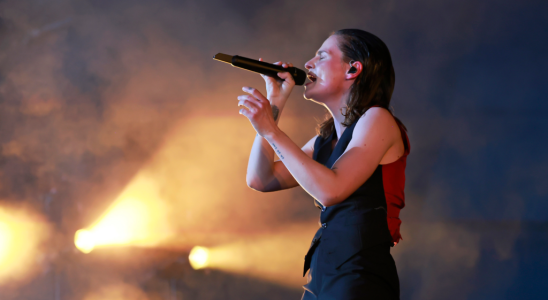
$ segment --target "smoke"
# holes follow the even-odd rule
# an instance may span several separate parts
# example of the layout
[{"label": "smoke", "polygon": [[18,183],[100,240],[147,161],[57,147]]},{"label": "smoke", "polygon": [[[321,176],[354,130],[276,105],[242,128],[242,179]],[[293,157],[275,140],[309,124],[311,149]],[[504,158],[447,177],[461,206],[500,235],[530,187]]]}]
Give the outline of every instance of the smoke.
[{"label": "smoke", "polygon": [[[407,299],[437,299],[447,297],[454,299],[466,297],[474,289],[473,285],[468,284],[469,279],[474,276],[476,266],[480,258],[480,248],[481,234],[457,223],[434,222],[424,223],[416,223],[412,222],[406,224],[406,228],[402,233],[404,240],[393,249],[392,253],[397,263],[399,274],[408,274],[410,280],[402,283],[402,290],[414,291],[406,295]],[[459,290],[452,290],[453,286],[460,286]],[[452,289],[451,296],[446,292]]]},{"label": "smoke", "polygon": [[[342,28],[363,28],[380,36],[391,50],[398,78],[393,101],[395,113],[408,126],[412,149],[408,167],[407,206],[402,212],[404,239],[394,250],[404,288],[422,299],[449,298],[442,290],[460,291],[456,295],[463,298],[474,291],[459,288],[479,270],[486,237],[494,230],[487,225],[457,225],[459,220],[472,218],[545,220],[546,186],[543,173],[546,162],[540,150],[523,157],[534,145],[530,132],[543,137],[542,113],[546,108],[539,95],[546,94],[536,78],[546,67],[542,54],[546,47],[539,40],[546,23],[534,24],[545,4],[456,1],[383,2],[367,1],[286,1],[270,3],[251,1],[211,1],[198,3],[167,1],[11,1],[0,2],[0,199],[7,204],[23,203],[52,223],[56,232],[55,241],[46,252],[71,249],[75,230],[92,226],[140,176],[150,177],[164,207],[169,236],[162,236],[161,247],[183,251],[196,244],[216,247],[242,239],[271,235],[295,223],[314,224],[318,213],[311,200],[301,188],[263,195],[246,188],[245,167],[254,133],[246,119],[237,114],[236,99],[243,85],[263,88],[261,77],[211,60],[217,52],[263,58],[268,61],[287,60],[302,68],[330,32]],[[324,109],[302,99],[302,88],[296,87],[282,116],[280,126],[300,146],[314,135],[315,118],[323,116]],[[489,239],[497,258],[506,261],[516,257],[514,246],[524,227],[512,224],[503,239]],[[65,285],[97,290],[95,297],[116,297],[118,288],[89,286],[84,275],[66,279]],[[517,106],[514,99],[525,99],[531,110],[507,110]],[[501,107],[503,113],[488,114],[494,107]],[[35,280],[48,281],[51,272]],[[114,272],[121,272],[128,266],[117,266]],[[112,283],[124,280],[113,276]],[[521,119],[509,121],[517,113]]]},{"label": "smoke", "polygon": [[207,249],[207,267],[233,273],[254,277],[283,285],[292,288],[300,288],[307,281],[302,277],[303,255],[308,249],[310,236],[317,230],[317,224],[292,224],[276,231],[266,232],[254,235],[234,237],[230,242]]},{"label": "smoke", "polygon": [[147,300],[149,299],[144,291],[134,286],[123,283],[118,284],[113,284],[103,287],[101,287],[98,291],[92,292],[85,296],[84,300],[124,300],[128,299],[143,300]]},{"label": "smoke", "polygon": [[[171,208],[165,218],[169,225],[169,239],[162,238],[165,247],[187,249],[198,243],[212,246],[233,241],[239,236],[257,235],[296,220],[314,222],[317,212],[303,191],[288,191],[277,194],[261,195],[248,189],[245,183],[245,164],[254,133],[247,121],[237,114],[236,99],[242,85],[263,86],[260,77],[214,63],[210,57],[218,52],[255,56],[260,55],[272,61],[286,55],[287,59],[297,59],[290,50],[280,54],[258,40],[252,41],[248,22],[225,14],[228,5],[220,1],[211,8],[192,4],[119,2],[115,3],[66,1],[26,3],[7,1],[2,3],[3,35],[2,80],[0,84],[2,170],[0,195],[27,202],[38,211],[42,211],[61,231],[61,244],[52,247],[66,249],[75,231],[92,225],[113,205],[123,189],[132,186],[133,180],[144,174],[153,179],[162,202]],[[302,144],[313,135],[315,113],[302,114],[301,104],[294,103],[294,114],[289,107],[281,126]],[[211,18],[218,20],[207,29],[195,27]],[[85,289],[87,285],[82,277],[76,276],[70,280]],[[297,87],[295,99],[304,102]],[[62,285],[63,275],[52,275]],[[292,44],[280,35],[277,41]],[[311,54],[320,43],[306,53]]]}]

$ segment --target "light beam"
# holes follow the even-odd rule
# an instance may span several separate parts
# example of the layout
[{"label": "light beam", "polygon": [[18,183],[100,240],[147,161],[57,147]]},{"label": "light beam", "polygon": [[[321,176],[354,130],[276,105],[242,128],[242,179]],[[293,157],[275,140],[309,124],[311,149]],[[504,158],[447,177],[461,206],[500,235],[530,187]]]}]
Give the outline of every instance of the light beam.
[{"label": "light beam", "polygon": [[167,211],[159,191],[157,183],[152,179],[143,173],[139,173],[118,197],[112,205],[96,223],[88,228],[79,230],[75,233],[75,244],[78,249],[84,253],[88,253],[98,247],[118,245],[116,246],[125,246],[129,245],[138,246],[154,246],[170,235],[171,231],[167,223]]},{"label": "light beam", "polygon": [[314,233],[318,227],[316,222],[302,224],[294,224],[275,232],[267,232],[257,236],[243,237],[237,237],[235,241],[229,243],[207,248],[199,246],[194,247],[190,253],[189,258],[191,266],[195,269],[201,269],[205,268],[216,269],[228,272],[260,278],[291,287],[299,287],[306,283],[302,275],[303,259]]}]

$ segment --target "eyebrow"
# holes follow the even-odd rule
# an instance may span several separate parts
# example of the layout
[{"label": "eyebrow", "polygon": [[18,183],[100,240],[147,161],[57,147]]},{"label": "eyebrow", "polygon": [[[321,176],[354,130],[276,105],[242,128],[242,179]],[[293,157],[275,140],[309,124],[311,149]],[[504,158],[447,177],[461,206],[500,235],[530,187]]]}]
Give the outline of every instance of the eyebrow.
[{"label": "eyebrow", "polygon": [[323,53],[330,54],[326,51],[320,50],[316,52],[316,55]]}]

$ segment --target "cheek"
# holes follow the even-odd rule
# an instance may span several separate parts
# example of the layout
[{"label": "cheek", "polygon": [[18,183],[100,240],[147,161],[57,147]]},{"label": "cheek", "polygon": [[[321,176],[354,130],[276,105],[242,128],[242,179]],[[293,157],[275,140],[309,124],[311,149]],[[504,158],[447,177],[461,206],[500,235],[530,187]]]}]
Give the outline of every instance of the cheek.
[{"label": "cheek", "polygon": [[[326,65],[326,69],[323,73],[322,80],[322,84],[328,86],[336,86],[340,85],[340,83],[344,78],[343,70],[340,69],[340,66],[336,66],[331,65],[327,66]],[[342,78],[340,77],[343,76]]]},{"label": "cheek", "polygon": [[322,79],[320,83],[323,86],[327,88],[334,88],[338,86],[340,81],[339,78],[332,73],[328,74],[326,74]]}]

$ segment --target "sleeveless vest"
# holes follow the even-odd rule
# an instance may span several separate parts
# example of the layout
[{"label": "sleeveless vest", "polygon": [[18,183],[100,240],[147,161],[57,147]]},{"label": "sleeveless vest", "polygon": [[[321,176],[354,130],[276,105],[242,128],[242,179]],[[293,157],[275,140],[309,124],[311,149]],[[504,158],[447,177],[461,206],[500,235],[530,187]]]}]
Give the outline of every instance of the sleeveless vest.
[{"label": "sleeveless vest", "polygon": [[[310,266],[310,259],[317,247],[323,253],[319,256],[335,267],[339,266],[354,254],[363,249],[383,243],[388,243],[392,245],[400,239],[399,227],[401,223],[398,217],[400,209],[404,207],[404,192],[406,157],[410,151],[409,142],[402,124],[397,122],[401,132],[405,150],[404,155],[395,162],[385,165],[379,165],[370,177],[356,191],[343,201],[333,206],[325,207],[318,201],[314,200],[317,207],[321,209],[320,218],[321,227],[316,233],[306,256],[303,277]],[[332,142],[336,134],[335,130],[326,140],[320,136],[315,140],[313,159],[330,168],[345,151],[352,138],[353,131],[358,121],[357,119],[353,124],[346,128],[332,151]]]}]

